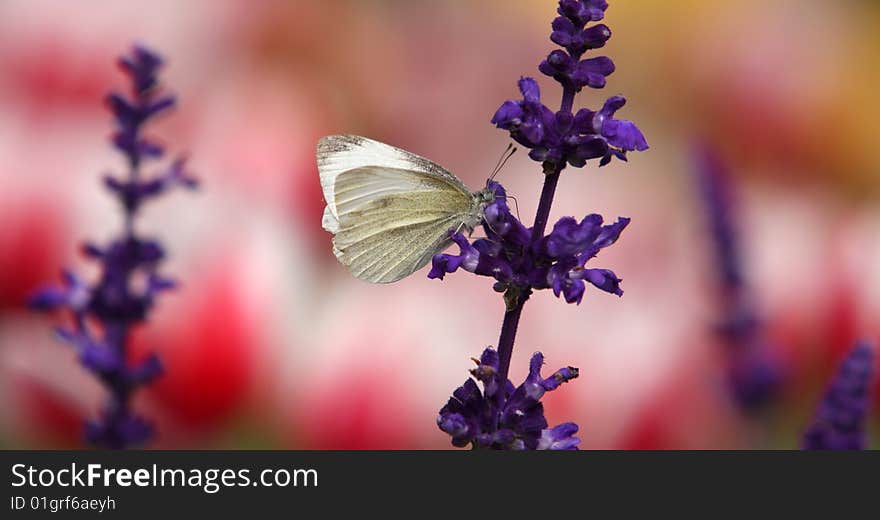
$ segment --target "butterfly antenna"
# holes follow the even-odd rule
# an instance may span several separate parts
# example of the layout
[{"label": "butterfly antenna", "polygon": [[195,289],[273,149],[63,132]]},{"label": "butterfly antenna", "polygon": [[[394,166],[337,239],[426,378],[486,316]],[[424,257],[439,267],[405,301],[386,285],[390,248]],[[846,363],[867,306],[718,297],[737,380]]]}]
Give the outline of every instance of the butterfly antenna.
[{"label": "butterfly antenna", "polygon": [[499,159],[495,166],[489,179],[490,181],[494,179],[497,174],[501,171],[508,161],[518,149],[511,144],[509,144],[505,151]]},{"label": "butterfly antenna", "polygon": [[490,178],[494,177],[498,170],[506,155],[510,150],[514,146],[509,142],[508,145],[504,151],[499,157],[495,165],[492,170],[492,174]]}]

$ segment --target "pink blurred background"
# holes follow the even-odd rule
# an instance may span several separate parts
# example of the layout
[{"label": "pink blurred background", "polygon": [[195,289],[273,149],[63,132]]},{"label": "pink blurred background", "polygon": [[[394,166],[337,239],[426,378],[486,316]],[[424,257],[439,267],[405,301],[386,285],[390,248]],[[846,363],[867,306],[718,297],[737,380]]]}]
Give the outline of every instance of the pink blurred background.
[{"label": "pink blurred background", "polygon": [[[113,60],[134,42],[145,43],[167,57],[164,81],[181,98],[178,110],[153,129],[175,150],[187,150],[203,186],[195,195],[178,193],[146,209],[140,227],[166,242],[171,258],[164,270],[184,282],[181,290],[161,300],[150,324],[138,337],[137,348],[154,348],[163,356],[169,373],[138,397],[137,408],[158,422],[160,448],[448,448],[450,439],[435,427],[436,412],[466,376],[473,356],[496,341],[504,306],[487,279],[458,273],[441,282],[426,279],[426,270],[393,285],[373,286],[354,279],[335,261],[319,219],[323,205],[314,158],[315,143],[323,134],[356,133],[404,147],[446,166],[474,188],[481,185],[509,139],[488,122],[500,102],[515,97],[519,75],[539,76],[535,66],[553,47],[547,38],[556,2],[531,0],[482,2],[162,0],[148,2],[3,0],[0,11],[0,446],[33,448],[80,447],[81,419],[96,414],[103,390],[49,334],[53,319],[29,312],[22,303],[30,290],[68,265],[90,272],[76,251],[83,239],[108,240],[121,224],[114,202],[100,187],[100,175],[123,166],[106,141],[112,125],[101,100],[108,89],[124,84]],[[634,219],[620,241],[594,261],[623,277],[624,298],[591,291],[580,306],[566,305],[544,291],[526,305],[512,365],[512,380],[523,379],[531,352],[542,350],[549,368],[579,366],[582,376],[545,398],[550,424],[573,420],[581,426],[582,448],[795,448],[831,373],[857,337],[880,340],[880,102],[880,4],[866,0],[610,1],[606,22],[615,34],[604,50],[618,65],[605,91],[584,92],[577,103],[595,108],[609,95],[623,93],[630,101],[620,116],[638,122],[652,149],[598,171],[595,165],[563,173],[552,216],[600,214]],[[711,244],[690,161],[695,139],[713,141],[736,174],[744,264],[770,339],[788,377],[777,402],[760,416],[742,415],[726,391],[721,347],[711,328],[718,317]],[[498,179],[517,197],[523,219],[530,224],[540,189],[540,168],[523,154],[513,158]],[[549,105],[557,104],[559,88],[540,77]]]}]

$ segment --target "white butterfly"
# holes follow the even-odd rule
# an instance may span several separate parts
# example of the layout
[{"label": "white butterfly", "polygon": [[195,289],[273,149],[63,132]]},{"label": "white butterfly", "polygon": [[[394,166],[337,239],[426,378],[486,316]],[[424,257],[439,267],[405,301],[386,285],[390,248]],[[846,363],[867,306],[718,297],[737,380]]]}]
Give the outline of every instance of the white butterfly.
[{"label": "white butterfly", "polygon": [[481,220],[485,206],[495,198],[494,192],[488,188],[472,193],[456,176],[428,159],[374,140],[352,135],[335,135],[322,138],[317,145],[317,161],[324,198],[326,203],[322,222],[324,229],[334,234],[333,250],[337,258],[357,278],[374,283],[389,283],[402,279],[426,265],[433,256],[451,244],[448,231],[467,229],[469,234]]}]

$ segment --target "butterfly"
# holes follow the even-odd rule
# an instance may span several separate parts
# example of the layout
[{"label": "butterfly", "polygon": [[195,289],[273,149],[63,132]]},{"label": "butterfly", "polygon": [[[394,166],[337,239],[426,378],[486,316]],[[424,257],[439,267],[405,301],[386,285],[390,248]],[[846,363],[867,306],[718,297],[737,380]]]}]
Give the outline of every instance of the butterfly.
[{"label": "butterfly", "polygon": [[323,228],[333,234],[333,251],[336,257],[356,278],[373,283],[389,283],[397,281],[424,267],[434,255],[451,245],[450,230],[472,232],[482,219],[485,206],[495,199],[495,192],[488,187],[473,193],[455,175],[431,161],[410,152],[367,138],[351,135],[333,135],[322,138],[318,143],[316,156],[322,190],[326,204],[322,220]]}]

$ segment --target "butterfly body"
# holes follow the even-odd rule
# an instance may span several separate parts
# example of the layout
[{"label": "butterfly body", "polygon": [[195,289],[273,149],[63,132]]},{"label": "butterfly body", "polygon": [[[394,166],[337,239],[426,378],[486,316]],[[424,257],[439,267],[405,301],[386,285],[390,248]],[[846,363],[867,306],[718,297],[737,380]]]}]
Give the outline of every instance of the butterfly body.
[{"label": "butterfly body", "polygon": [[326,205],[322,222],[324,229],[334,234],[333,250],[337,258],[357,278],[374,283],[390,283],[401,279],[426,265],[434,255],[450,245],[449,229],[473,231],[482,219],[485,206],[494,199],[494,192],[485,188],[473,194],[456,176],[429,160],[406,151],[359,136],[337,135],[323,138],[318,143],[317,162]]}]

